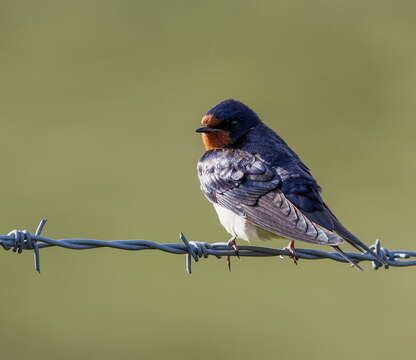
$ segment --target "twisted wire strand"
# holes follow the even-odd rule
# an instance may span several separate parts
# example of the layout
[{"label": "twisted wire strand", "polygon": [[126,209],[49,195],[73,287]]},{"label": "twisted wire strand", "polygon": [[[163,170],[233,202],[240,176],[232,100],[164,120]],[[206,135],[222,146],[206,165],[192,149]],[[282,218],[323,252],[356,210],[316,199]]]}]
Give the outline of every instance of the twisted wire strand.
[{"label": "twisted wire strand", "polygon": [[[224,256],[259,257],[282,256],[291,256],[291,253],[287,250],[247,245],[239,245],[238,255],[229,243],[220,242],[212,243],[189,241],[182,232],[178,235],[183,243],[167,243],[163,244],[145,240],[121,240],[107,241],[91,239],[62,239],[56,240],[40,235],[48,219],[42,219],[33,235],[25,230],[14,230],[5,235],[0,235],[0,245],[6,250],[11,250],[19,254],[24,250],[33,250],[35,271],[40,272],[40,249],[55,246],[62,247],[68,249],[81,250],[105,247],[126,250],[158,250],[169,253],[186,255],[186,270],[190,275],[192,271],[192,258],[196,263],[202,258],[207,258],[210,254],[219,258]],[[371,261],[375,270],[381,267],[389,268],[391,266],[395,267],[416,266],[416,260],[402,260],[416,257],[416,251],[392,251],[381,246],[379,239],[370,248],[375,254],[380,256],[385,260],[387,265],[380,264],[371,253],[345,253],[357,262],[366,261]],[[337,253],[313,249],[296,248],[296,257],[309,260],[328,259],[340,262],[348,262]]]}]

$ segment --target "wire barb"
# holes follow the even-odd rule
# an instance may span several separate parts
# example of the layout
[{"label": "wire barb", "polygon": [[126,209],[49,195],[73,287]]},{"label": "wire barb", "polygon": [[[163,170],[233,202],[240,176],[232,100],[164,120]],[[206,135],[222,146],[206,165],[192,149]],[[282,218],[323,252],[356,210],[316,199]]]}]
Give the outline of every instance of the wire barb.
[{"label": "wire barb", "polygon": [[[158,250],[169,253],[185,255],[186,263],[186,270],[190,275],[192,271],[192,260],[197,262],[202,258],[207,258],[210,254],[219,258],[226,256],[238,256],[231,244],[224,242],[213,243],[189,241],[183,233],[178,234],[182,243],[178,244],[163,244],[145,240],[120,240],[108,241],[89,239],[64,239],[56,240],[42,236],[41,233],[48,219],[42,219],[33,235],[25,230],[14,230],[5,235],[0,235],[0,245],[6,250],[11,250],[19,254],[26,250],[33,250],[35,270],[40,273],[40,249],[55,246],[68,249],[83,250],[104,247],[126,250]],[[344,253],[356,262],[370,261],[375,270],[381,268],[415,266],[416,260],[403,260],[416,257],[416,251],[392,251],[382,247],[380,240],[376,240],[375,244],[370,247],[373,253]],[[257,246],[239,245],[238,257],[247,257],[291,256],[290,252],[286,250],[269,248]],[[340,262],[348,261],[337,252],[326,252],[321,250],[296,248],[296,255],[301,259],[315,260],[322,259],[329,259]],[[385,260],[386,265],[379,262],[374,258],[374,253],[382,259]]]},{"label": "wire barb", "polygon": [[9,250],[11,249],[18,254],[21,254],[23,250],[34,250],[34,260],[35,270],[40,274],[40,261],[39,248],[36,237],[40,235],[48,219],[42,219],[39,224],[36,231],[34,237],[29,231],[23,230],[13,230],[6,235],[10,237],[9,241],[0,241],[0,243],[5,250]]}]

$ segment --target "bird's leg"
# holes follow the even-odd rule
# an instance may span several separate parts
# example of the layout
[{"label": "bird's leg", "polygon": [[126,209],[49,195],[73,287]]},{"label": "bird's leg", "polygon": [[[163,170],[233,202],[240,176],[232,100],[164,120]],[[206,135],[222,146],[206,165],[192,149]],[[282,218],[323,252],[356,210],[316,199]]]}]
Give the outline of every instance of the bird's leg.
[{"label": "bird's leg", "polygon": [[290,254],[291,259],[293,260],[296,265],[297,265],[299,258],[296,254],[295,251],[295,242],[294,240],[290,240],[289,244],[285,247],[281,249],[283,250],[287,250]]},{"label": "bird's leg", "polygon": [[[231,245],[235,252],[236,256],[240,259],[239,253],[239,249],[237,244],[236,241],[236,237],[234,236],[226,243],[229,245]],[[231,257],[229,256],[227,256],[227,263],[230,273],[231,271]]]},{"label": "bird's leg", "polygon": [[234,250],[237,257],[240,258],[239,253],[239,248],[236,242],[236,237],[232,237],[228,242],[228,243],[226,244],[231,245]]}]

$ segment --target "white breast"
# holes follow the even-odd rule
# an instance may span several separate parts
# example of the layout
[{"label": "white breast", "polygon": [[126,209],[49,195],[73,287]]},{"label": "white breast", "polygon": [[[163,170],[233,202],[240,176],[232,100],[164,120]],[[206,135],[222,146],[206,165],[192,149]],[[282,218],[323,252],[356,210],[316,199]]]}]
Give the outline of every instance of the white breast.
[{"label": "white breast", "polygon": [[227,209],[217,204],[213,204],[218,216],[221,223],[228,233],[237,238],[248,241],[261,240],[268,240],[274,238],[279,238],[278,236],[259,228],[242,217]]}]

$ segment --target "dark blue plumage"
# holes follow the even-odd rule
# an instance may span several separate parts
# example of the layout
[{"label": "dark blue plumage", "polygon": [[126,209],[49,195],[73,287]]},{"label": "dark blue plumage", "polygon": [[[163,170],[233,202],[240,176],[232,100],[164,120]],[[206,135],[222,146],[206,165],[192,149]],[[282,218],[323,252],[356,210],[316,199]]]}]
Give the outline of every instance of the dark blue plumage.
[{"label": "dark blue plumage", "polygon": [[233,99],[229,99],[221,102],[209,110],[208,110],[206,114],[213,115],[219,119],[225,119],[229,120],[232,119],[236,119],[248,125],[256,122],[261,120],[256,113],[248,107],[242,103]]},{"label": "dark blue plumage", "polygon": [[280,189],[290,201],[294,203],[298,208],[306,213],[310,219],[330,230],[334,230],[333,217],[326,210],[322,199],[320,195],[320,187],[311,174],[308,168],[278,135],[261,122],[259,122],[253,128],[239,139],[233,146],[249,153],[258,154],[269,165],[275,168],[282,179],[282,183]]},{"label": "dark blue plumage", "polygon": [[[328,239],[327,245],[335,244],[335,237],[342,238],[361,251],[369,251],[368,247],[347,230],[343,226],[324,203],[320,194],[321,189],[308,168],[280,137],[263,123],[255,112],[239,101],[233,100],[225,100],[208,111],[206,116],[213,116],[215,120],[212,127],[199,128],[198,132],[226,132],[230,142],[220,149],[208,150],[198,163],[198,172],[203,192],[211,202],[224,207],[245,218],[257,226],[291,239],[320,243],[324,243],[323,237],[319,238],[319,230],[324,231]],[[282,215],[284,205],[288,208],[287,213]],[[317,232],[311,231],[312,226]]]}]

